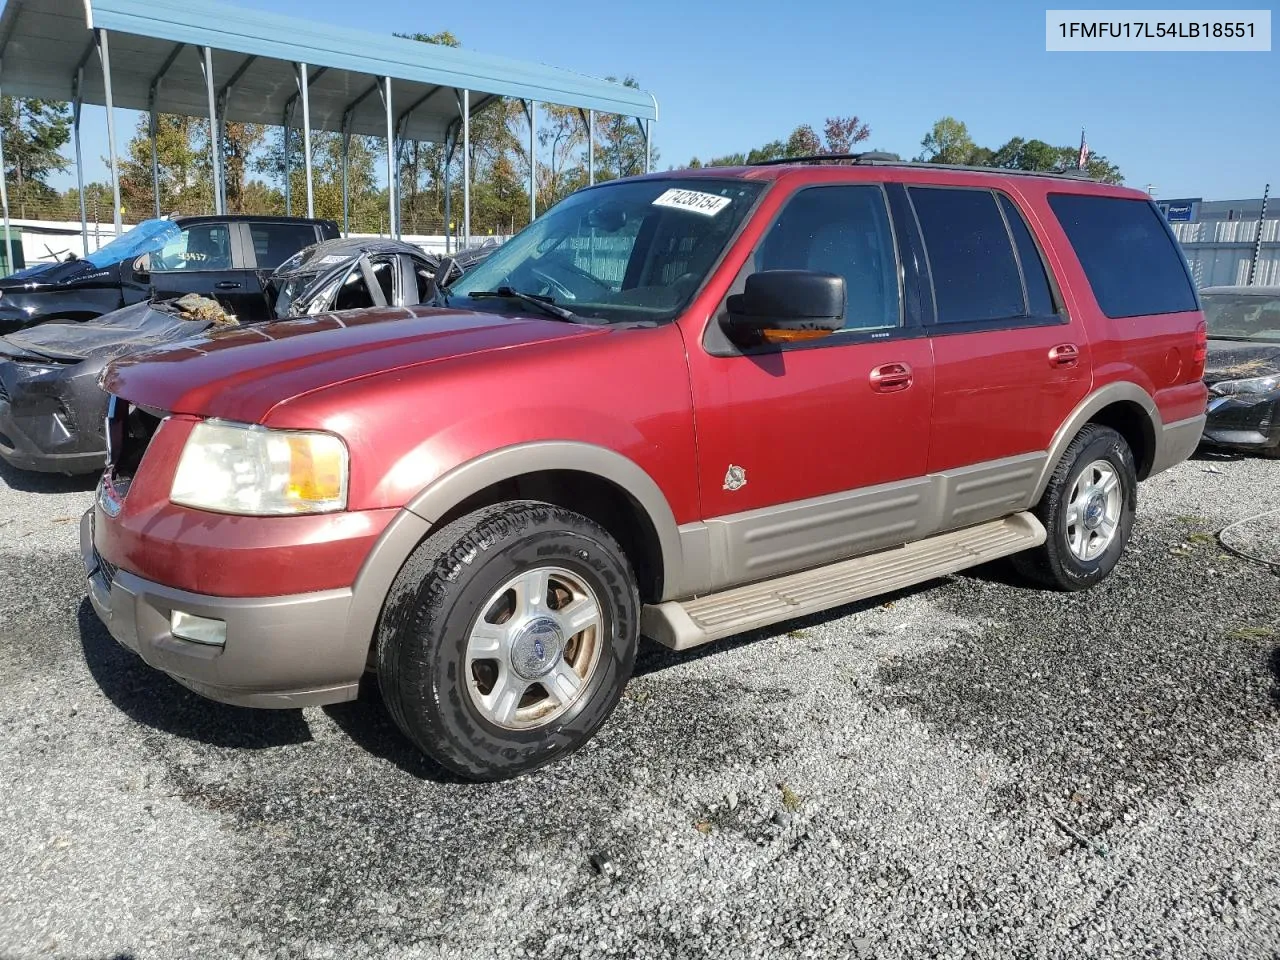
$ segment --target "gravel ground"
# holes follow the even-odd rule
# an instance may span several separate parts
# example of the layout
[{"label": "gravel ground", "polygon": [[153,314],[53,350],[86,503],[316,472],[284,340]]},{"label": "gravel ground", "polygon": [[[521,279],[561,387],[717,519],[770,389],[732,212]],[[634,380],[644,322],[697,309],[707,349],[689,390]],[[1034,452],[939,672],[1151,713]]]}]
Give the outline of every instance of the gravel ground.
[{"label": "gravel ground", "polygon": [[[648,649],[618,711],[590,747],[563,763],[516,782],[479,786],[455,782],[411,751],[374,698],[332,708],[268,714],[204,702],[114,645],[85,602],[74,523],[93,495],[84,483],[0,473],[0,730],[0,957],[120,958],[241,957],[1046,957],[1280,958],[1280,586],[1275,573],[1221,551],[1212,535],[1228,523],[1280,504],[1280,464],[1254,460],[1194,460],[1142,486],[1135,538],[1117,573],[1095,591],[1071,596],[1024,589],[999,566],[683,655]],[[1280,555],[1280,517],[1233,530],[1238,548]]]}]

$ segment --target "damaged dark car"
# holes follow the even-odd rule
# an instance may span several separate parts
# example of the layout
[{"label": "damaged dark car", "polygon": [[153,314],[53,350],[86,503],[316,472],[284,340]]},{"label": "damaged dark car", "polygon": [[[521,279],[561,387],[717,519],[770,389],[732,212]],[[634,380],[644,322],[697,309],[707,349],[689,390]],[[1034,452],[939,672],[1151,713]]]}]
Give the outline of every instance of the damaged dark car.
[{"label": "damaged dark car", "polygon": [[[248,324],[267,312],[277,320],[369,307],[410,306],[433,300],[440,260],[409,244],[393,240],[351,238],[318,243],[285,260],[266,283],[263,312],[254,311],[251,321],[230,312],[225,304],[194,294],[171,300],[138,303],[94,320],[76,324],[48,323],[0,337],[0,459],[17,468],[41,472],[90,473],[102,468],[107,450],[103,426],[109,397],[98,387],[99,375],[110,360],[160,344],[214,335],[219,328]],[[459,270],[451,261],[445,268],[453,280]]]},{"label": "damaged dark car", "polygon": [[1200,291],[1209,337],[1205,379],[1209,393],[1204,441],[1207,446],[1280,458],[1280,286],[1221,286]]},{"label": "damaged dark car", "polygon": [[319,241],[338,237],[338,225],[332,220],[240,215],[192,216],[146,220],[85,257],[38,265],[0,279],[0,334],[7,334],[48,321],[89,321],[148,299],[176,298],[192,292],[214,296],[243,320],[267,319],[262,283],[288,256]]}]

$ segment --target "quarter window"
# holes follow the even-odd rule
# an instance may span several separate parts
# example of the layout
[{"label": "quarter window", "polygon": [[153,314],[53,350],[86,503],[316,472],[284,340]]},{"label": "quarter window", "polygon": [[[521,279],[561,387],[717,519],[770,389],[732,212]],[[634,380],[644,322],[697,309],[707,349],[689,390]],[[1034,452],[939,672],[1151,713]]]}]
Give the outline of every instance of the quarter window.
[{"label": "quarter window", "polygon": [[1044,262],[1030,231],[1022,215],[1010,198],[1001,193],[999,200],[1014,239],[1024,278],[1028,304],[1028,312],[1034,317],[1049,317],[1056,313]]},{"label": "quarter window", "polygon": [[1144,200],[1115,197],[1063,194],[1052,194],[1048,200],[1082,266],[1101,310],[1109,317],[1118,318],[1197,310],[1196,297],[1182,256],[1153,203]]},{"label": "quarter window", "polygon": [[257,267],[261,269],[274,269],[295,253],[317,242],[315,228],[310,224],[255,222],[249,224],[249,230],[255,253]]},{"label": "quarter window", "polygon": [[1027,314],[1021,279],[1010,236],[993,193],[986,190],[911,187],[909,192],[920,226],[932,276],[938,324],[991,321],[1021,317]]},{"label": "quarter window", "polygon": [[788,201],[756,251],[754,270],[800,269],[841,275],[846,282],[846,330],[872,330],[899,326],[901,314],[897,265],[892,233],[882,190],[874,185],[805,188]]}]

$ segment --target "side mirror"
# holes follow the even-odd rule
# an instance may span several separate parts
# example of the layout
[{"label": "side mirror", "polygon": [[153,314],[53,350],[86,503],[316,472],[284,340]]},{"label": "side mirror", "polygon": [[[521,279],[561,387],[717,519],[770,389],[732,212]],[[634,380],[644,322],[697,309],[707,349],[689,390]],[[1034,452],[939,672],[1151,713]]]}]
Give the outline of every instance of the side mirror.
[{"label": "side mirror", "polygon": [[150,266],[150,254],[143,254],[136,259],[133,264],[133,270],[134,278],[137,282],[142,283],[149,282]]},{"label": "side mirror", "polygon": [[846,290],[844,278],[834,274],[802,270],[770,270],[748,275],[743,293],[729,296],[729,337],[740,344],[781,343],[820,338],[842,328],[845,316]]}]

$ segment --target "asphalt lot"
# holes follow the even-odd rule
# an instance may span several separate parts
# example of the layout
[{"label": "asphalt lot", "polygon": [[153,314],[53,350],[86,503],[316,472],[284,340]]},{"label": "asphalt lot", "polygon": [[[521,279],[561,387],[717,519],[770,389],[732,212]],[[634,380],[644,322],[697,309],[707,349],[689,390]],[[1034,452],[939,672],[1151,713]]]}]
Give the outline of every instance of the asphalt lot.
[{"label": "asphalt lot", "polygon": [[[454,782],[410,750],[373,698],[333,708],[269,714],[203,702],[114,644],[85,603],[75,524],[93,497],[86,482],[0,473],[0,958],[757,956],[762,957],[1280,957],[1280,576],[1223,552],[1212,535],[1227,523],[1280,505],[1280,462],[1199,458],[1143,485],[1134,542],[1116,575],[1088,594],[1061,595],[1024,588],[998,567],[682,655],[648,649],[618,711],[586,751],[519,782],[480,786]],[[1280,517],[1236,529],[1233,543],[1280,558]]]}]

